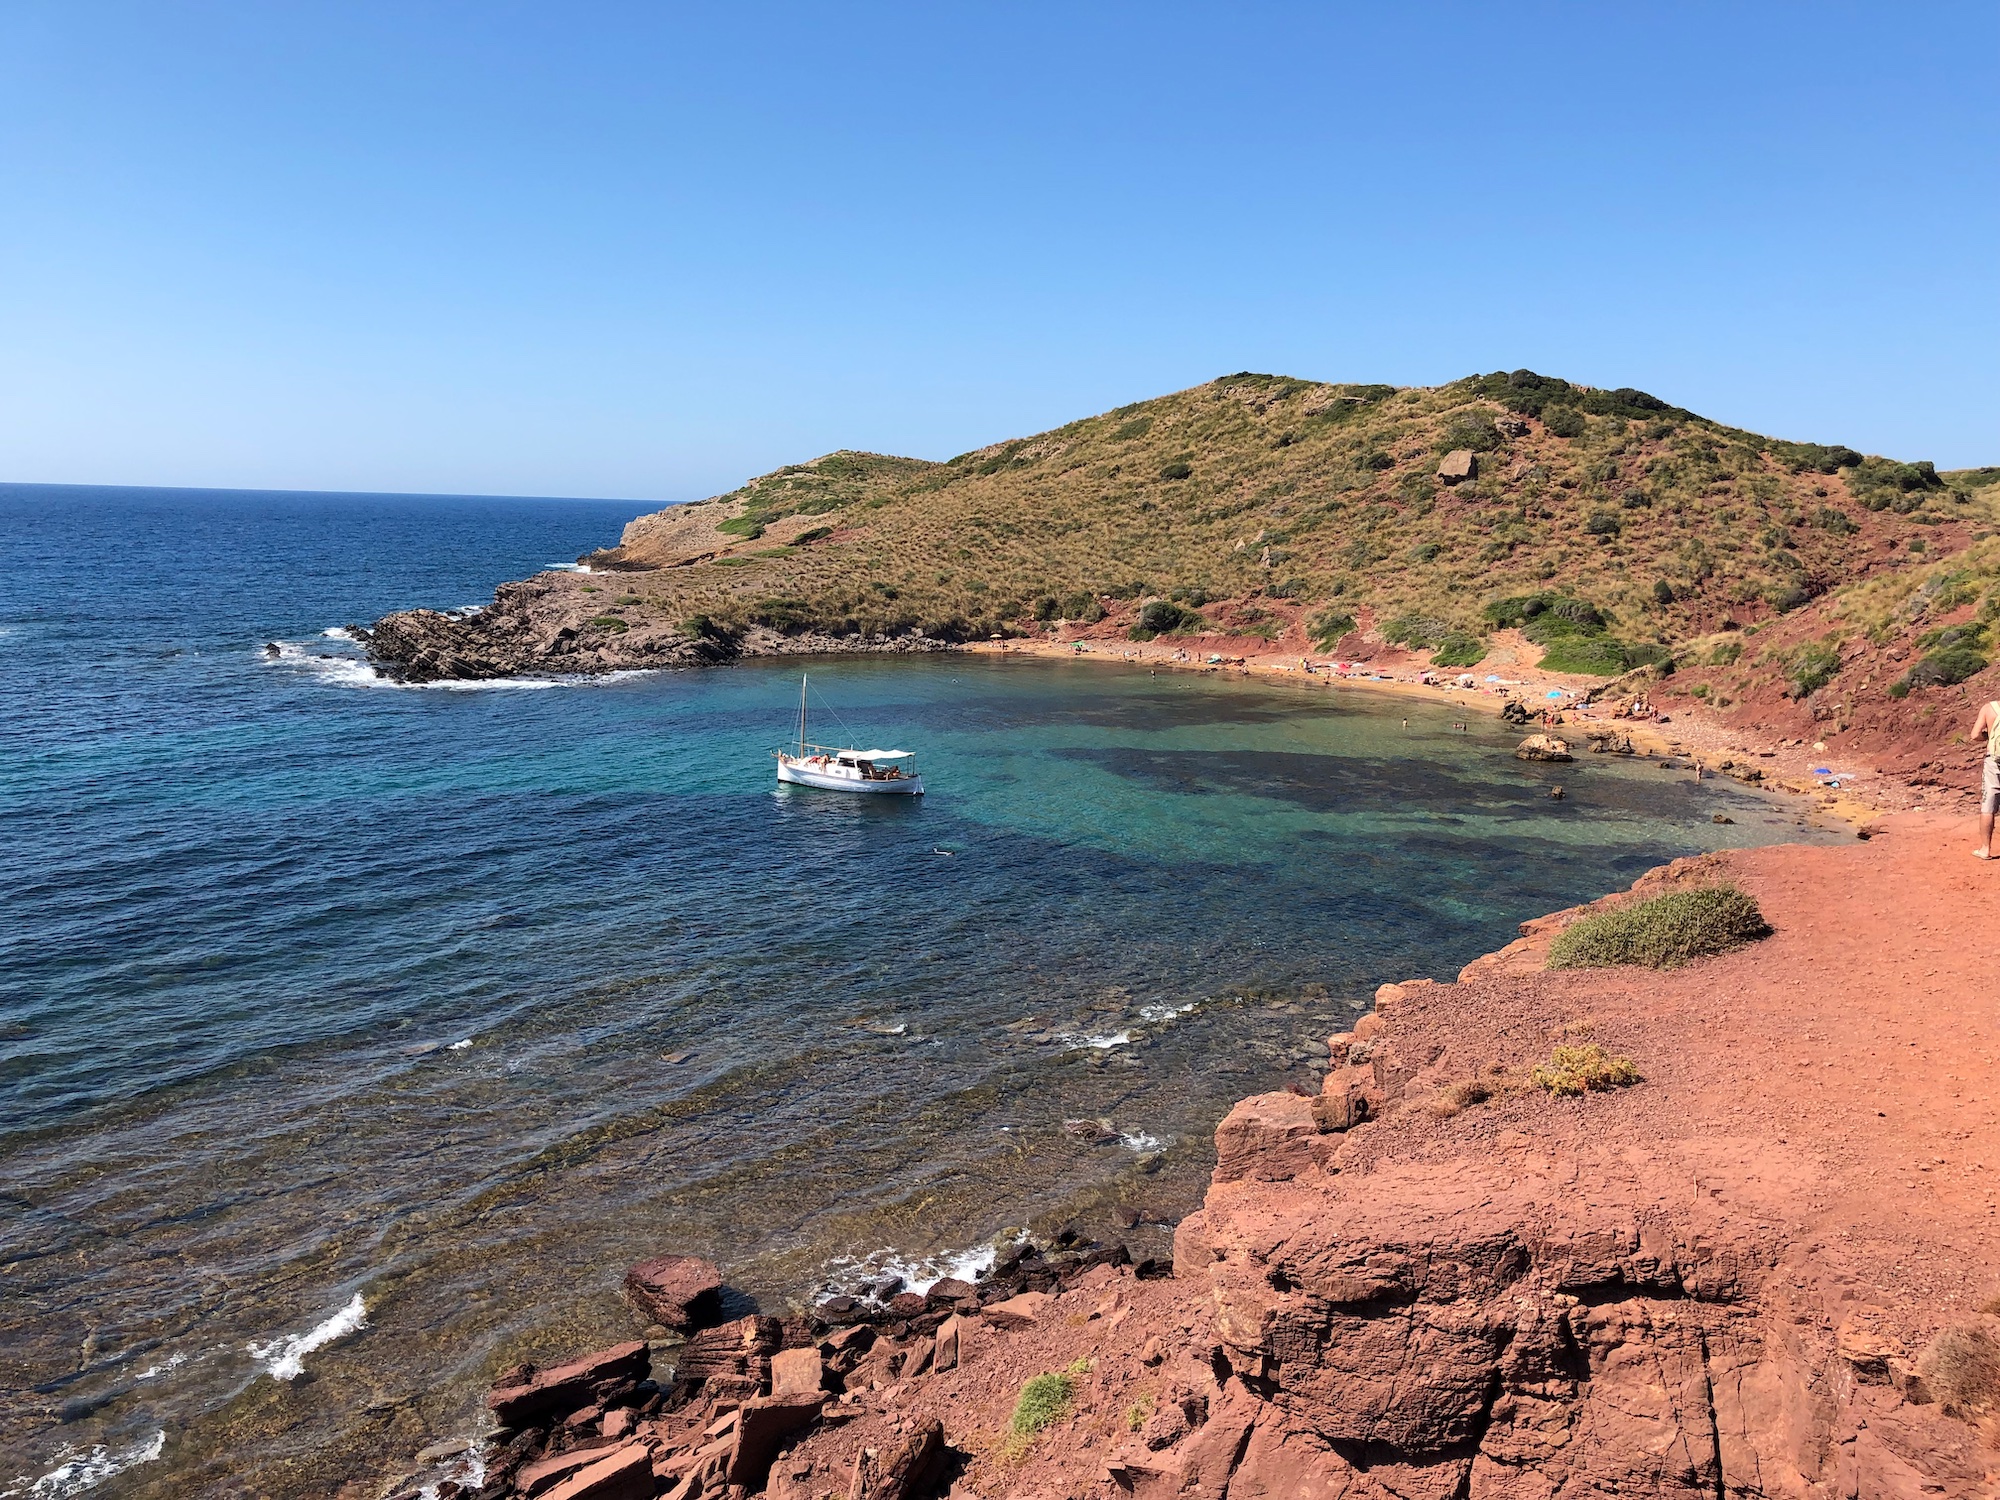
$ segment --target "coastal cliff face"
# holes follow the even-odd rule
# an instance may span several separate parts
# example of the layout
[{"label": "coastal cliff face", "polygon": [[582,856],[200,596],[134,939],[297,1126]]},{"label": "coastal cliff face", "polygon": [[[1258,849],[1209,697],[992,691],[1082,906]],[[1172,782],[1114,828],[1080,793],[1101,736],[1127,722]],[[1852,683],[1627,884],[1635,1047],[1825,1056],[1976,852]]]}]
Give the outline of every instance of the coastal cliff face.
[{"label": "coastal cliff face", "polygon": [[[1178,1226],[1171,1280],[1076,1251],[873,1306],[831,1302],[795,1324],[748,1318],[690,1342],[674,1384],[641,1412],[586,1410],[594,1463],[641,1495],[951,1497],[1433,1500],[1602,1494],[1798,1497],[1967,1497],[1994,1493],[2000,1420],[2000,1270],[1986,1162],[2000,1163],[2000,1112],[1986,1086],[1994,1023],[1995,959],[1935,941],[1946,925],[1990,899],[1985,876],[1937,824],[1899,818],[1851,849],[1776,847],[1678,863],[1643,880],[1645,891],[1730,877],[1757,896],[1776,934],[1749,948],[1676,971],[1544,971],[1548,942],[1577,912],[1524,924],[1524,938],[1445,983],[1386,984],[1353,1029],[1328,1039],[1333,1065],[1318,1096],[1272,1093],[1240,1102],[1217,1131],[1218,1164],[1204,1206]],[[1553,1047],[1588,1039],[1637,1063],[1637,1082],[1557,1098],[1532,1080]],[[1015,1398],[1039,1375],[1045,1420],[1023,1423]],[[579,1448],[574,1416],[526,1447]],[[494,1408],[524,1406],[538,1388],[518,1372]],[[575,1473],[582,1458],[543,1458],[532,1474]],[[540,1492],[496,1472],[487,1494]]]}]

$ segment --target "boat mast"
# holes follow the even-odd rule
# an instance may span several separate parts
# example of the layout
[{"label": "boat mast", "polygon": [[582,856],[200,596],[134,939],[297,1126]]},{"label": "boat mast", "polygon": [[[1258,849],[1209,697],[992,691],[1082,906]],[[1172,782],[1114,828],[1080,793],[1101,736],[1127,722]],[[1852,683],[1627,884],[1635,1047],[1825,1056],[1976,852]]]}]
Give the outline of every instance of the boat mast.
[{"label": "boat mast", "polygon": [[802,673],[799,724],[799,741],[798,758],[803,760],[807,725],[807,675]]}]

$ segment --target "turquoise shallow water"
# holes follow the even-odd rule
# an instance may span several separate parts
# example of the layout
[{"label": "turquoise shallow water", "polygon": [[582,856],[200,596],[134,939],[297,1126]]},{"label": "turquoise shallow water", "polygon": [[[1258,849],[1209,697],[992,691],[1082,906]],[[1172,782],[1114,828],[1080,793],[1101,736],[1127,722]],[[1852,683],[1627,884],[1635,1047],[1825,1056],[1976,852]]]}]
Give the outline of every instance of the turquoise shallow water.
[{"label": "turquoise shallow water", "polygon": [[[1615,888],[1662,859],[1727,843],[1805,836],[1784,808],[1641,764],[1524,767],[1497,722],[1454,731],[1449,705],[1114,667],[967,657],[830,661],[813,667],[815,690],[861,740],[919,750],[931,796],[867,801],[775,788],[767,751],[785,735],[798,685],[794,664],[464,690],[383,686],[328,629],[411,604],[474,604],[498,583],[612,540],[630,504],[0,488],[0,839],[0,1256],[9,1293],[0,1308],[0,1486],[127,1493],[322,1493],[471,1426],[479,1381],[499,1360],[631,1331],[616,1278],[640,1253],[699,1250],[773,1306],[884,1257],[943,1266],[1009,1226],[1074,1219],[1103,1236],[1121,1206],[1144,1213],[1134,1250],[1155,1248],[1204,1183],[1212,1125],[1237,1096],[1312,1077],[1324,1037],[1384,978],[1451,973],[1530,916]],[[1063,1128],[1079,1118],[1107,1122],[1095,1142]]]}]

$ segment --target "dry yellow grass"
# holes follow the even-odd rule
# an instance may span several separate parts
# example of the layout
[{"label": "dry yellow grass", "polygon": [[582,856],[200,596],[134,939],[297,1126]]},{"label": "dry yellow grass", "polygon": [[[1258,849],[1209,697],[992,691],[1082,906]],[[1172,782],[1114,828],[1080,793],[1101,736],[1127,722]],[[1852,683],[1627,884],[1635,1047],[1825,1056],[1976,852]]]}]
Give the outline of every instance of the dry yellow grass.
[{"label": "dry yellow grass", "polygon": [[[1088,616],[1104,602],[1168,596],[1238,633],[1281,635],[1300,608],[1400,620],[1459,641],[1484,633],[1483,600],[1552,590],[1596,604],[1623,641],[1675,643],[1708,630],[1726,614],[1754,618],[1855,576],[1863,548],[1985,503],[1949,485],[1913,491],[1914,509],[1867,509],[1889,490],[1849,493],[1872,469],[1823,471],[1817,452],[1726,427],[1632,393],[1594,393],[1544,380],[1525,404],[1502,377],[1478,377],[1433,389],[1338,385],[1245,373],[936,463],[844,452],[766,475],[725,497],[635,521],[614,560],[666,565],[620,579],[635,617],[891,633],[913,628],[957,638],[1044,627],[1051,618]],[[1478,477],[1449,487],[1435,477],[1444,451],[1479,448]]]}]

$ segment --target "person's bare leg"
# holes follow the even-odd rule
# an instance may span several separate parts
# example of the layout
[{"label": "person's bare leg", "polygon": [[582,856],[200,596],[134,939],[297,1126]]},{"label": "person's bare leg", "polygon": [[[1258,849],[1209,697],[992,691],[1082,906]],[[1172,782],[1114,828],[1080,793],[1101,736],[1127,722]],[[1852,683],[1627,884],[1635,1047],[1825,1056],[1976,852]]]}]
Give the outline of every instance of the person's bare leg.
[{"label": "person's bare leg", "polygon": [[1995,812],[1982,810],[1981,821],[1982,840],[1974,856],[1983,859],[1992,859],[1992,837],[1996,816]]}]

